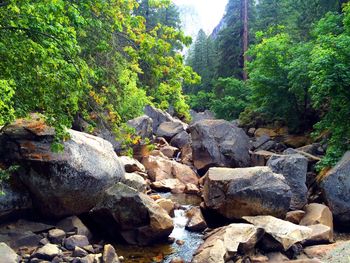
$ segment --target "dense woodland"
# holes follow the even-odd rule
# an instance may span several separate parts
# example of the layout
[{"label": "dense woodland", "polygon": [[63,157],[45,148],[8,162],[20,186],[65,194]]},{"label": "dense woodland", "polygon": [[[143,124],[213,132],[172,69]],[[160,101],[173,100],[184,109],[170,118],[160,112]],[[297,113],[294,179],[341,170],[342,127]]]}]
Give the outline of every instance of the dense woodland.
[{"label": "dense woodland", "polygon": [[248,127],[266,125],[277,122],[285,123],[293,133],[315,130],[329,140],[328,154],[323,164],[332,164],[349,146],[350,130],[349,126],[350,106],[350,5],[340,0],[281,0],[230,0],[221,23],[209,37],[201,30],[189,51],[186,61],[180,51],[191,44],[191,38],[184,35],[176,6],[170,0],[72,1],[58,0],[54,1],[2,0],[0,4],[0,126],[31,112],[42,112],[50,123],[54,124],[58,133],[57,142],[65,137],[64,127],[70,127],[77,118],[82,118],[89,123],[88,130],[93,131],[98,123],[108,126],[118,135],[125,129],[125,121],[141,114],[145,105],[152,104],[164,110],[171,109],[180,119],[189,120],[189,109],[201,110],[212,109],[219,117],[231,120],[240,118],[242,124]]},{"label": "dense woodland", "polygon": [[[251,128],[263,125],[272,125],[277,122],[286,124],[291,132],[300,133],[314,131],[315,138],[321,135],[329,142],[327,157],[323,161],[323,165],[331,165],[349,148],[350,130],[350,70],[350,6],[347,1],[329,0],[313,0],[309,1],[297,0],[266,0],[256,1],[230,0],[226,8],[226,13],[219,25],[210,36],[201,30],[191,48],[186,62],[200,75],[202,80],[200,84],[186,86],[186,92],[190,97],[189,102],[192,108],[198,110],[212,109],[218,117],[230,120],[240,118],[241,124]],[[249,44],[249,50],[244,54],[246,40]],[[246,25],[249,29],[249,34],[244,35]],[[249,78],[246,82],[244,74],[248,74]],[[245,17],[245,6],[248,10]]]}]

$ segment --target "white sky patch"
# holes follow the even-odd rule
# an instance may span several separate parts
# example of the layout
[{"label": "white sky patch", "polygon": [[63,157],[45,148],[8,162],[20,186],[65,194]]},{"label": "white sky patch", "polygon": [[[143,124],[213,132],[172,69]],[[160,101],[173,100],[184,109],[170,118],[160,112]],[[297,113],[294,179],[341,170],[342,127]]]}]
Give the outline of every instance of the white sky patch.
[{"label": "white sky patch", "polygon": [[212,31],[220,21],[224,13],[226,4],[227,4],[228,0],[172,0],[180,9],[184,30],[186,34],[191,36],[194,38],[199,30],[202,28],[207,34],[211,34]]}]

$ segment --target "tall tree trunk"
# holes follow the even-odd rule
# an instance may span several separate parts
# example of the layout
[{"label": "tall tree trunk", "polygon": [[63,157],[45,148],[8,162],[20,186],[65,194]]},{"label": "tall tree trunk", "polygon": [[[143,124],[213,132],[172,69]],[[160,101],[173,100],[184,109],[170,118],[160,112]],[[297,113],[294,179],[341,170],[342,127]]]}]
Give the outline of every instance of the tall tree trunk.
[{"label": "tall tree trunk", "polygon": [[248,49],[248,44],[249,38],[248,40],[249,35],[248,22],[248,0],[242,0],[243,2],[243,17],[242,15],[243,21],[243,63],[244,68],[243,71],[243,80],[247,80],[248,78],[248,74],[246,68],[247,63],[248,59],[246,53]]}]

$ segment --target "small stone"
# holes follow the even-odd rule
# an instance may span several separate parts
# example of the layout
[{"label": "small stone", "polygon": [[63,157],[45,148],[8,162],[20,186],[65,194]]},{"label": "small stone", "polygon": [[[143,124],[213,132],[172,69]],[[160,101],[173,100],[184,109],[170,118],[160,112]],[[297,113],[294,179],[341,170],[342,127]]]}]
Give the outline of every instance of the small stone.
[{"label": "small stone", "polygon": [[75,235],[65,239],[64,244],[65,247],[70,250],[75,250],[73,249],[77,246],[82,247],[89,245],[89,242],[86,236],[80,235]]},{"label": "small stone", "polygon": [[90,253],[95,253],[97,250],[97,252],[101,251],[102,247],[98,246],[100,247],[96,249],[91,245],[87,245],[89,246],[84,246],[83,249]]},{"label": "small stone", "polygon": [[201,211],[199,207],[193,207],[185,213],[188,218],[189,219],[186,225],[186,229],[187,229],[191,231],[201,231],[208,227],[207,226],[207,225]]},{"label": "small stone", "polygon": [[51,242],[55,244],[61,244],[63,239],[66,237],[66,233],[63,230],[59,229],[53,229],[48,232],[48,237]]},{"label": "small stone", "polygon": [[167,240],[169,244],[173,244],[175,242],[175,238],[173,237],[168,237],[168,240]]},{"label": "small stone", "polygon": [[73,256],[76,257],[84,257],[88,255],[89,253],[83,249],[77,246],[74,248]]},{"label": "small stone", "polygon": [[183,240],[176,240],[176,244],[180,246],[184,245],[185,241]]},{"label": "small stone", "polygon": [[108,244],[104,246],[103,254],[102,258],[102,262],[105,263],[120,263],[119,258],[115,250],[112,245]]},{"label": "small stone", "polygon": [[[30,263],[38,263],[43,262],[37,258],[31,258],[30,261]],[[1,261],[0,260],[0,262],[1,262]],[[5,262],[4,261],[4,263],[5,263]]]},{"label": "small stone", "polygon": [[119,260],[122,262],[126,259],[122,256],[119,256]]},{"label": "small stone", "polygon": [[57,245],[51,244],[49,243],[42,247],[37,250],[32,256],[37,258],[47,260],[51,260],[57,256],[61,255],[62,253],[62,252],[58,247]]},{"label": "small stone", "polygon": [[162,208],[172,217],[174,216],[175,203],[169,199],[162,198],[157,200],[156,199],[156,203]]},{"label": "small stone", "polygon": [[76,234],[79,235],[83,235],[87,237],[89,239],[91,239],[92,235],[90,231],[89,230],[77,216],[70,216],[72,217],[68,217],[62,220],[57,224],[57,228],[64,230],[67,234],[69,236],[72,234],[67,232],[74,232],[73,236],[74,235]]}]

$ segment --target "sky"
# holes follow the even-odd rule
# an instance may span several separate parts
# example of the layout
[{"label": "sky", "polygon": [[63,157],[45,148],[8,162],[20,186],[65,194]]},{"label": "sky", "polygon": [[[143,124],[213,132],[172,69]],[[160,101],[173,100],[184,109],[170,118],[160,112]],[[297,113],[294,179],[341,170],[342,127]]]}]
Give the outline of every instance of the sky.
[{"label": "sky", "polygon": [[219,22],[224,14],[226,3],[227,5],[228,0],[173,0],[174,3],[180,7],[181,17],[183,24],[185,33],[190,36],[195,37],[197,33],[201,28],[209,35]]}]

